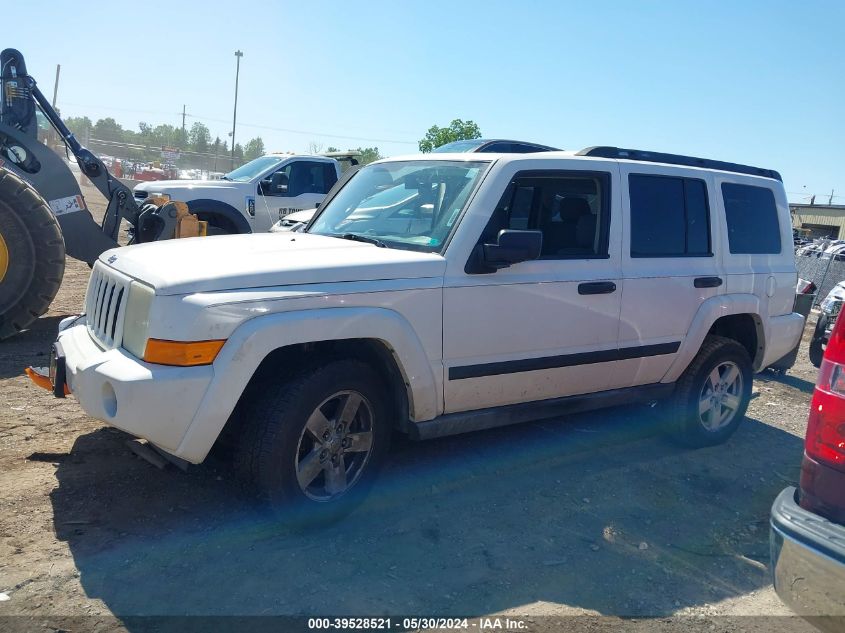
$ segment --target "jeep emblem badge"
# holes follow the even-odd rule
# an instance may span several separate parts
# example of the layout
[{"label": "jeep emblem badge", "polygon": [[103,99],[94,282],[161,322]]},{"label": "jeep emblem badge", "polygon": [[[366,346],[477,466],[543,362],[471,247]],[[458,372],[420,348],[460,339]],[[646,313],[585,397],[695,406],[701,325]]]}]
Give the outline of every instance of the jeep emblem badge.
[{"label": "jeep emblem badge", "polygon": [[115,262],[117,260],[118,256],[117,255],[113,255],[108,258],[107,263],[111,264]]}]

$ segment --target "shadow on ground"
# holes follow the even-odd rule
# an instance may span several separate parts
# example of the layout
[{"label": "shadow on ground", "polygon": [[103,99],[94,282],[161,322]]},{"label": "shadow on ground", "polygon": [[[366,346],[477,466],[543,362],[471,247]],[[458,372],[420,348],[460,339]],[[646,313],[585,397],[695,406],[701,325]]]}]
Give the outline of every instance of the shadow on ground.
[{"label": "shadow on ground", "polygon": [[542,601],[613,615],[667,615],[679,609],[743,594],[768,585],[768,514],[772,498],[798,474],[802,440],[749,418],[726,446],[684,451],[656,437],[653,410],[630,407],[421,443],[399,441],[368,503],[337,525],[307,534],[287,535],[244,499],[227,473],[203,466],[188,473],[157,470],[127,453],[124,434],[108,428],[80,437],[57,469],[59,485],[51,494],[58,537],[69,543],[87,595],[103,600],[116,616],[176,614],[348,614],[481,615]]},{"label": "shadow on ground", "polygon": [[10,339],[0,342],[0,379],[8,378],[22,375],[26,366],[48,366],[51,346],[56,339],[58,330],[58,324],[66,316],[56,316],[54,317],[43,317],[36,320],[30,328],[19,333]]},{"label": "shadow on ground", "polygon": [[779,375],[772,372],[765,372],[755,376],[755,381],[761,384],[765,384],[769,382],[776,382],[787,385],[796,389],[805,394],[812,394],[816,384],[803,378],[790,374]]}]

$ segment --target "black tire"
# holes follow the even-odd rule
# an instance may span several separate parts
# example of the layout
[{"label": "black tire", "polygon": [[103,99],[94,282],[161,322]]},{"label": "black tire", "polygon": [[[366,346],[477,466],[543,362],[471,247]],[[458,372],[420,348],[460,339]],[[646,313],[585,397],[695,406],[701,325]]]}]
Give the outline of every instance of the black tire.
[{"label": "black tire", "polygon": [[[677,442],[685,446],[695,448],[722,444],[736,431],[744,416],[750,400],[753,374],[751,362],[745,348],[735,340],[717,336],[707,336],[699,351],[677,383],[669,411],[670,436]],[[700,414],[699,403],[705,400],[711,374],[721,367],[726,368],[735,367],[740,379],[735,392],[730,393],[730,401],[736,403],[732,414],[723,423],[713,422],[710,413]],[[720,413],[728,408],[723,403],[719,409]],[[705,422],[704,417],[709,417],[709,422]],[[712,424],[712,428],[708,428],[708,423]],[[713,394],[717,399],[719,394]]]},{"label": "black tire", "polygon": [[201,220],[208,222],[207,227],[207,236],[225,235],[238,234],[239,232],[231,221],[224,217],[218,215],[201,212],[192,212]]},{"label": "black tire", "polygon": [[826,331],[829,319],[827,314],[822,313],[819,317],[809,345],[808,355],[811,362],[818,369],[822,362],[825,346]]},{"label": "black tire", "polygon": [[[355,360],[341,359],[327,362],[286,381],[262,382],[258,388],[249,390],[236,412],[241,425],[234,453],[235,471],[277,514],[284,523],[292,528],[328,523],[344,516],[362,502],[372,485],[388,451],[391,434],[391,419],[386,387],[377,373],[365,363]],[[353,419],[353,426],[367,417],[371,434],[371,448],[362,463],[360,473],[345,491],[327,500],[316,500],[313,490],[301,488],[297,475],[297,460],[301,466],[318,451],[322,454],[328,444],[318,444],[306,429],[307,421],[325,401],[340,392],[353,392],[361,395],[364,399],[358,410],[362,417]],[[333,428],[337,421],[331,414],[332,401],[328,401],[321,410]],[[328,470],[322,470],[313,480],[315,490],[323,480],[328,490]],[[351,472],[352,462],[362,453],[350,451],[347,455]],[[301,442],[312,441],[312,450],[304,452]]]},{"label": "black tire", "polygon": [[60,228],[46,201],[30,185],[7,170],[0,168],[0,341],[21,331],[46,312],[58,292],[63,276],[65,264],[65,246]]}]

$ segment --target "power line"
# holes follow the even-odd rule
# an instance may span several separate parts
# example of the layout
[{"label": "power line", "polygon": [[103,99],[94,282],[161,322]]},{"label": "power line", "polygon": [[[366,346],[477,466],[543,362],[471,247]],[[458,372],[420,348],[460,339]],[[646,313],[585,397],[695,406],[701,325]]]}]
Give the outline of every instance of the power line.
[{"label": "power line", "polygon": [[[255,124],[245,123],[240,124],[246,127],[289,133],[330,138],[334,138],[370,142],[377,142],[416,145],[418,144],[413,141],[390,139],[386,139],[363,137],[326,133],[316,131],[300,130]],[[210,121],[220,123],[227,123],[224,120],[199,115],[189,114],[186,116],[205,121]]]},{"label": "power line", "polygon": [[[366,142],[389,143],[408,145],[418,145],[415,141],[354,136],[278,127],[247,123],[241,122],[242,126],[251,128],[295,134]],[[91,108],[109,111],[116,111],[158,115],[162,116],[177,117],[182,116],[182,112],[173,112],[106,106],[97,106],[68,102],[63,102],[63,105],[85,108]],[[227,125],[231,122],[221,119],[188,113],[183,116],[198,120],[218,123]]]}]

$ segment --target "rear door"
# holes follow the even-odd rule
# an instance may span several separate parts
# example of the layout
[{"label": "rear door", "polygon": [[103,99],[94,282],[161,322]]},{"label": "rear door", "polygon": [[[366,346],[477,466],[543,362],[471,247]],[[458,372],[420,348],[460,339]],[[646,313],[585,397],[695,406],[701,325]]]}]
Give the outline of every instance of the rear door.
[{"label": "rear door", "polygon": [[619,371],[627,386],[658,383],[670,366],[701,304],[709,298],[724,293],[726,285],[722,263],[713,246],[718,243],[718,225],[714,220],[714,192],[712,176],[709,172],[649,164],[620,162],[624,194],[622,203],[624,220],[622,254],[622,300],[619,337],[620,348],[639,348],[638,357],[621,361]]}]

